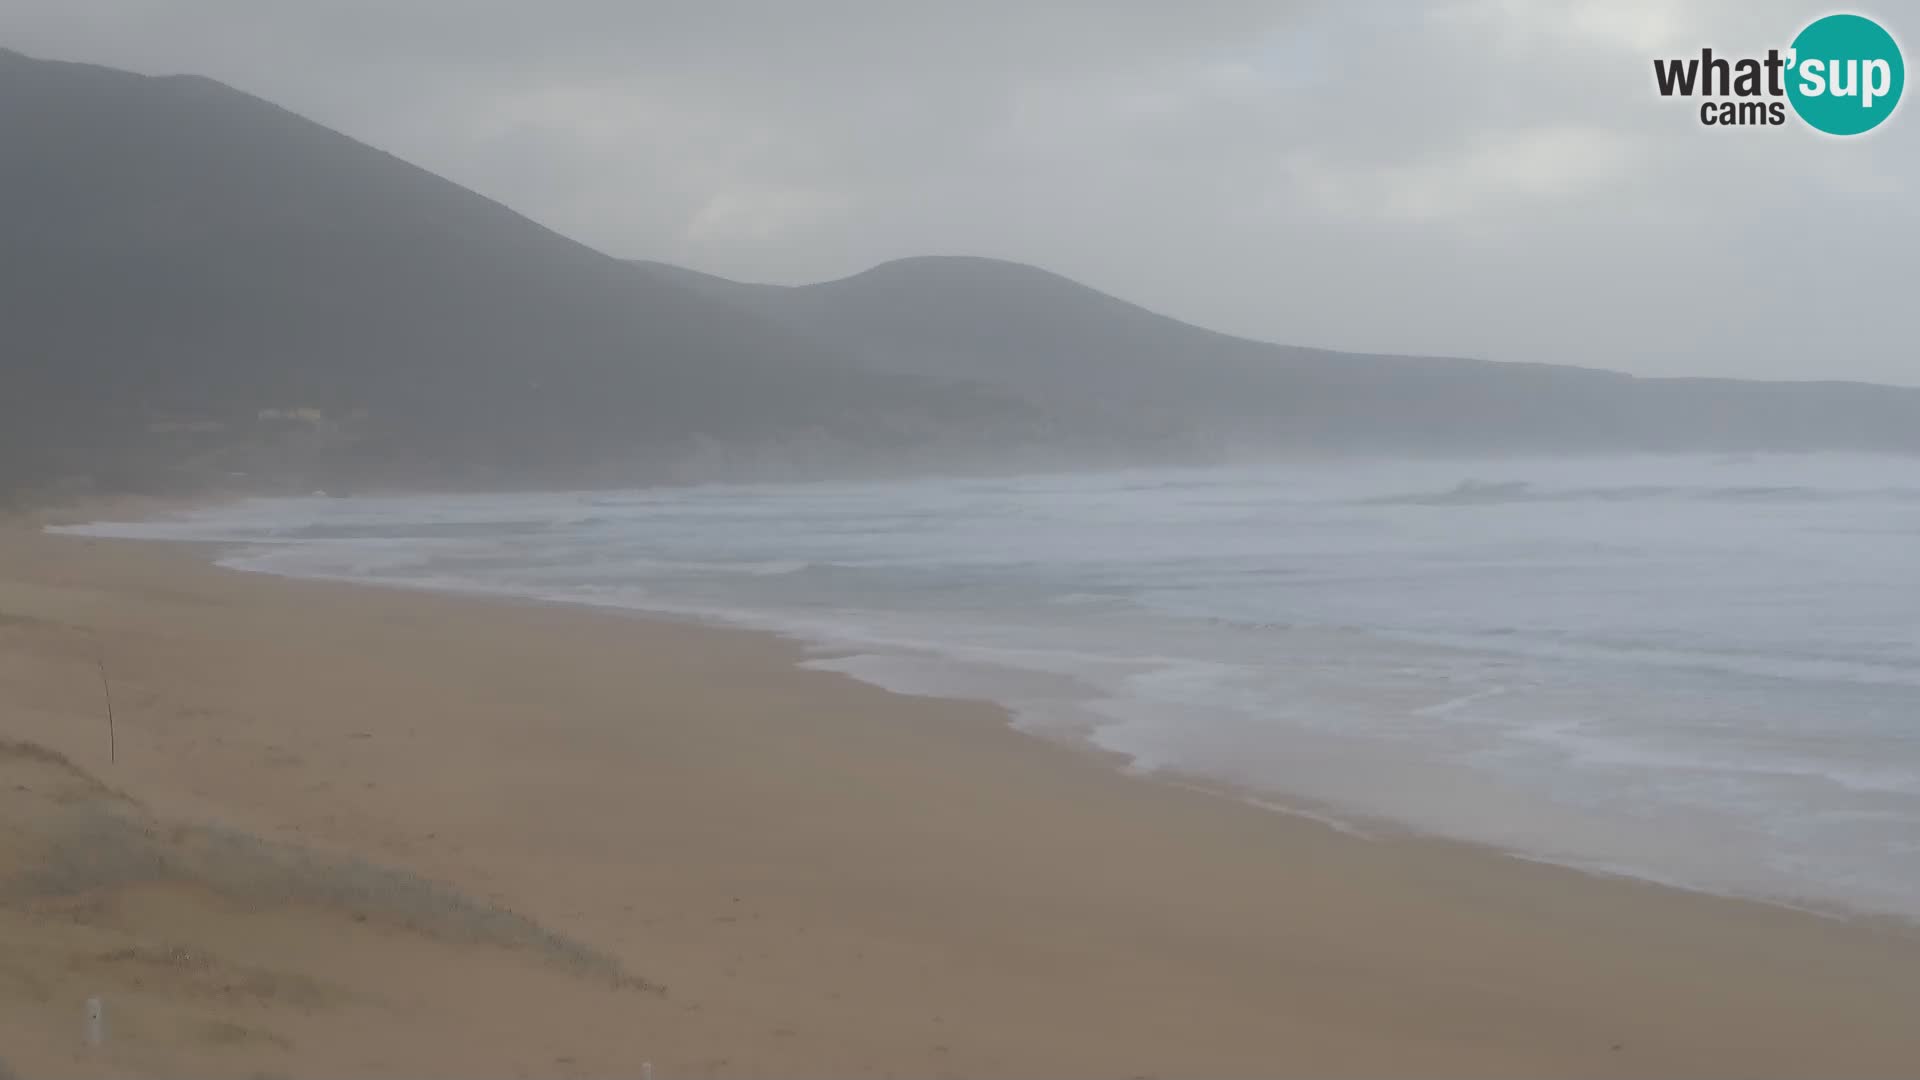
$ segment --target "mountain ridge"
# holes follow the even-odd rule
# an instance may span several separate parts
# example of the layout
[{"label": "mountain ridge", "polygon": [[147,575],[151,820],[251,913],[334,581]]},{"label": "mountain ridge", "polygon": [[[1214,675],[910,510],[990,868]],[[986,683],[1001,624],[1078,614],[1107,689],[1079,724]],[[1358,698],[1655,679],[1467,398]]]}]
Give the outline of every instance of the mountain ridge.
[{"label": "mountain ridge", "polygon": [[180,490],[230,483],[247,487],[615,485],[669,480],[1204,461],[1258,455],[1813,449],[1920,450],[1920,391],[1863,384],[1666,380],[1524,362],[1356,353],[1254,341],[1181,322],[1035,266],[977,256],[915,256],[801,287],[746,284],[662,263],[617,260],[484,196],[271,103],[197,75],[151,76],[0,52],[0,490]]},{"label": "mountain ridge", "polygon": [[[635,258],[623,260],[631,265],[671,280],[681,280],[719,296],[737,290],[771,294],[815,291],[846,287],[936,266],[969,266],[1024,275],[1049,284],[1068,286],[1144,316],[1172,324],[1201,335],[1238,344],[1326,356],[1363,359],[1386,358],[1436,365],[1500,365],[1508,367],[1548,368],[1633,379],[1682,377],[1641,376],[1608,368],[1529,361],[1498,360],[1439,353],[1369,353],[1360,349],[1292,344],[1221,331],[1155,310],[1148,306],[1090,286],[1064,274],[1033,264],[990,256],[963,254],[923,254],[895,257],[840,277],[788,285],[737,280],[659,260]],[[1726,380],[1746,382],[1771,380]],[[1850,380],[1815,380],[1846,382]]]},{"label": "mountain ridge", "polygon": [[977,256],[918,256],[889,261],[831,281],[791,286],[745,284],[660,263],[637,263],[641,273],[694,283],[706,294],[815,341],[878,372],[963,372],[996,391],[1053,402],[1097,385],[1113,410],[1179,427],[1209,426],[1212,435],[1184,439],[1190,452],[1458,452],[1739,451],[1819,448],[1917,452],[1920,442],[1909,423],[1920,419],[1920,390],[1843,380],[1772,382],[1694,377],[1646,377],[1606,369],[1470,358],[1372,354],[1265,342],[1196,327],[1039,268]]},{"label": "mountain ridge", "polygon": [[[92,476],[151,464],[155,453],[195,476],[294,472],[389,478],[415,484],[550,482],[592,477],[718,445],[827,435],[857,444],[874,434],[873,411],[915,417],[976,406],[1011,415],[1012,403],[979,401],[975,391],[840,369],[829,356],[691,290],[662,284],[636,292],[629,267],[480,195],[269,103],[199,77],[140,76],[97,66],[28,60],[15,52],[0,62],[0,256],[0,347],[13,358],[0,408],[16,459],[41,458],[29,472]],[[291,411],[327,419],[293,469],[280,434],[255,431],[260,414]],[[154,426],[224,431],[250,452],[218,454],[220,439],[145,438]],[[764,386],[764,397],[735,392],[740,385]]]}]

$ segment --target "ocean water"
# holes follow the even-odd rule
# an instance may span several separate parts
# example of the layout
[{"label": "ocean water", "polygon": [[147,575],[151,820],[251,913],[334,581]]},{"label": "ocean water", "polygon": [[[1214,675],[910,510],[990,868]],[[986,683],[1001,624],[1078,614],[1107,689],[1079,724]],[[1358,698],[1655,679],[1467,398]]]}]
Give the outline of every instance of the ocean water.
[{"label": "ocean water", "polygon": [[1364,829],[1385,822],[1494,845],[1515,854],[1704,889],[1832,909],[1920,916],[1920,462],[1814,455],[1536,461],[1323,463],[851,484],[726,485],[608,492],[255,500],[152,523],[85,525],[86,534],[225,542],[227,565],[277,574],[505,594],[685,615],[777,630],[815,645],[812,662],[901,692],[986,697],[1006,704],[1023,730],[1116,750],[1140,770],[1216,784]]}]

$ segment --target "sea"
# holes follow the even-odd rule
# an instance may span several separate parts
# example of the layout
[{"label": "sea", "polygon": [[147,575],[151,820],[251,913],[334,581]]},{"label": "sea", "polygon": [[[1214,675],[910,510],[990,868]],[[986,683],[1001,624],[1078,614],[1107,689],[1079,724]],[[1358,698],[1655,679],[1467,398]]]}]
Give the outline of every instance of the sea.
[{"label": "sea", "polygon": [[1519,857],[1826,911],[1920,918],[1920,462],[1835,454],[1451,461],[1330,461],[850,483],[721,484],[608,491],[251,499],[150,521],[72,527],[87,535],[217,542],[225,566],[272,574],[577,603],[771,630],[807,643],[807,661],[901,693],[982,698],[1002,703],[1020,731],[1110,750],[1132,770],[1202,786],[1361,832],[1402,828],[1490,845]]}]

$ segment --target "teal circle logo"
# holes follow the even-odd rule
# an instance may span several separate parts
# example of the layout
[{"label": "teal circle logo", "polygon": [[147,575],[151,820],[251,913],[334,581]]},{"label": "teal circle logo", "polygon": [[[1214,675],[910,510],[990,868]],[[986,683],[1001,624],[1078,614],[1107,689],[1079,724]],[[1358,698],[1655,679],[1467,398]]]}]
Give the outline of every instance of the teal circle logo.
[{"label": "teal circle logo", "polygon": [[1884,121],[1898,104],[1904,85],[1904,63],[1896,41],[1879,23],[1859,15],[1837,14],[1820,18],[1803,29],[1792,43],[1787,95],[1796,113],[1813,128],[1832,135],[1847,136],[1868,132]]}]

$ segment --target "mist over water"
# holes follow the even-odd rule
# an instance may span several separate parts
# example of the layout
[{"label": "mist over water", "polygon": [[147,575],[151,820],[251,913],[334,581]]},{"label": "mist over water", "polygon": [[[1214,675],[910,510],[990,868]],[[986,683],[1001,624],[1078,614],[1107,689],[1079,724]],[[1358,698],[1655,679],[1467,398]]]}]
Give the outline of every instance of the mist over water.
[{"label": "mist over water", "polygon": [[820,664],[905,692],[978,695],[1006,703],[1024,729],[1119,750],[1142,768],[1232,783],[1353,821],[1388,820],[1529,855],[1707,889],[1920,917],[1920,475],[1910,460],[1823,456],[1305,464],[857,484],[792,484],[519,495],[257,500],[155,524],[86,526],[92,534],[229,541],[229,564],[273,573],[488,592],[702,616],[784,631],[819,645]]}]

